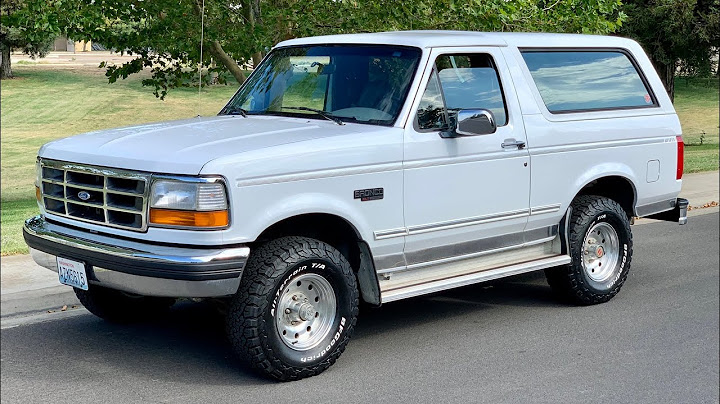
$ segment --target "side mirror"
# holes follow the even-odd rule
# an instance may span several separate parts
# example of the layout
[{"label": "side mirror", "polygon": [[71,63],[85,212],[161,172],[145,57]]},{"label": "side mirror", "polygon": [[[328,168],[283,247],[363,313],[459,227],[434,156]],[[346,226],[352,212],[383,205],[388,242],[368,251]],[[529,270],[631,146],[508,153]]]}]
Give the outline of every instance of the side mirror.
[{"label": "side mirror", "polygon": [[454,130],[441,132],[441,137],[446,138],[452,138],[460,136],[466,136],[485,135],[495,133],[497,127],[493,113],[485,109],[466,109],[458,111],[454,126]]}]

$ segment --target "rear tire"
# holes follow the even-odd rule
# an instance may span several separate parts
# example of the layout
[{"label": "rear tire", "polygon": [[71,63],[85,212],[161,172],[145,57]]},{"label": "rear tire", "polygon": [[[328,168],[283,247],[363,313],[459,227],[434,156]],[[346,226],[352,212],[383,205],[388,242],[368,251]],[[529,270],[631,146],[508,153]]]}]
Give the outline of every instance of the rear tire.
[{"label": "rear tire", "polygon": [[355,276],[346,258],[332,246],[314,239],[303,237],[283,237],[265,244],[254,251],[244,271],[239,289],[232,301],[227,316],[228,337],[235,353],[245,362],[264,375],[283,381],[294,380],[319,374],[331,366],[341,355],[350,339],[357,318],[359,295]]},{"label": "rear tire", "polygon": [[628,275],[632,256],[632,235],[627,214],[617,202],[606,197],[590,195],[581,195],[572,204],[572,211],[569,227],[569,250],[572,260],[569,265],[545,270],[546,277],[552,289],[561,296],[577,304],[586,305],[602,303],[610,300],[619,292]]},{"label": "rear tire", "polygon": [[135,295],[112,289],[91,285],[87,291],[78,288],[74,288],[74,292],[81,303],[85,308],[93,314],[110,322],[125,323],[144,320],[158,315],[165,312],[175,303],[176,299],[172,298],[154,297]]}]

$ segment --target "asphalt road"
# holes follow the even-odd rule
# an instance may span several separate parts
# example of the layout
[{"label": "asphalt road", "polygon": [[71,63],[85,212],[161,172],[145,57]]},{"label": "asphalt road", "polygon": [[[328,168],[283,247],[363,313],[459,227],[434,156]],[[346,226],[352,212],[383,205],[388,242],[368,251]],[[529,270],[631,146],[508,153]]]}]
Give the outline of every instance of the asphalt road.
[{"label": "asphalt road", "polygon": [[694,217],[686,227],[664,222],[635,226],[635,253],[629,278],[620,294],[609,303],[588,307],[573,307],[555,301],[541,274],[531,274],[396,303],[362,313],[354,337],[341,359],[324,374],[298,382],[279,383],[261,379],[234,361],[224,337],[221,318],[205,304],[180,304],[160,322],[126,326],[111,325],[88,314],[3,329],[1,336],[1,402],[106,403],[152,402],[335,403],[442,403],[459,402],[580,403],[718,403],[719,335],[719,288],[718,213]]}]

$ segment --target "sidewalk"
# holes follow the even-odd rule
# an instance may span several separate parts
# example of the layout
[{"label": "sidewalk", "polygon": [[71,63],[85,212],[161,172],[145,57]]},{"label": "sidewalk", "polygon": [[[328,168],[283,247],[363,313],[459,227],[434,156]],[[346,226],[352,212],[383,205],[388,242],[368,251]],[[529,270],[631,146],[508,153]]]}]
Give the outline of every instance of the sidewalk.
[{"label": "sidewalk", "polygon": [[[39,266],[27,255],[6,256],[0,259],[0,317],[6,318],[40,312],[46,313],[50,311],[58,314],[63,306],[67,306],[68,311],[77,310],[72,307],[80,305],[70,287],[59,284],[56,273]],[[720,200],[720,182],[719,172],[712,172],[684,175],[683,189],[679,196],[689,200],[692,208],[689,212],[690,217],[719,211],[717,204]],[[639,219],[635,225],[640,225],[654,221],[647,219]],[[709,205],[715,202],[713,207],[702,208],[703,205]]]}]

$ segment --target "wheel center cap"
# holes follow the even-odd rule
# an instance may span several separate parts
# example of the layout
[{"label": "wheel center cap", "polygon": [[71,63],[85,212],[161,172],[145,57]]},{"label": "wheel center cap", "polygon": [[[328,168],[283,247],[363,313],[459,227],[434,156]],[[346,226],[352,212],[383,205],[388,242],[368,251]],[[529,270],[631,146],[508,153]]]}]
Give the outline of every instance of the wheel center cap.
[{"label": "wheel center cap", "polygon": [[602,246],[598,246],[596,250],[595,254],[597,257],[598,258],[602,258],[600,257],[604,256],[604,250]]},{"label": "wheel center cap", "polygon": [[299,317],[304,321],[314,318],[316,312],[312,304],[309,303],[305,303],[300,306],[299,313]]}]

